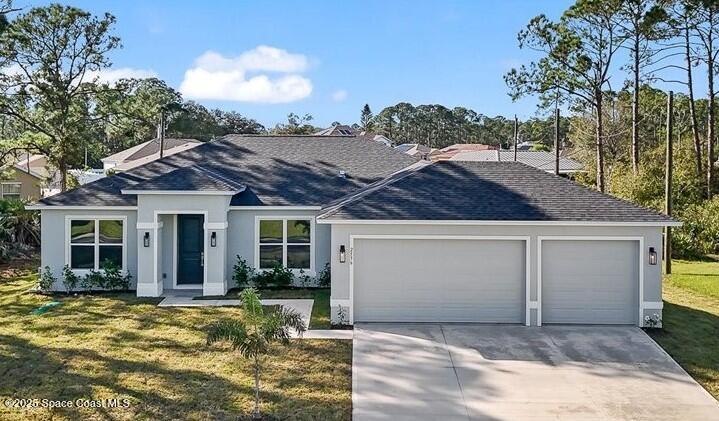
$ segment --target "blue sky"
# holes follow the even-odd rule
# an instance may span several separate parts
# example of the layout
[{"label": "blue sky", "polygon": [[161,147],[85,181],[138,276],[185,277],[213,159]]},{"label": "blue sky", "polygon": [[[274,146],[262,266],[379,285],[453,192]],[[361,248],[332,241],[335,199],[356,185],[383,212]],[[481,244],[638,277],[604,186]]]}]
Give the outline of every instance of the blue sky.
[{"label": "blue sky", "polygon": [[[502,76],[509,68],[530,60],[532,53],[518,49],[516,37],[518,31],[534,16],[543,13],[554,19],[572,2],[519,0],[509,1],[214,1],[102,1],[76,0],[68,3],[95,13],[109,12],[117,17],[116,33],[122,38],[123,48],[112,54],[113,68],[156,75],[206,106],[236,110],[269,126],[284,120],[289,112],[313,114],[316,125],[325,126],[334,121],[357,122],[361,107],[368,102],[375,112],[401,101],[469,107],[483,114],[527,117],[535,113],[535,100],[527,99],[514,104],[507,95]],[[45,3],[16,0],[16,6],[27,7]]]}]

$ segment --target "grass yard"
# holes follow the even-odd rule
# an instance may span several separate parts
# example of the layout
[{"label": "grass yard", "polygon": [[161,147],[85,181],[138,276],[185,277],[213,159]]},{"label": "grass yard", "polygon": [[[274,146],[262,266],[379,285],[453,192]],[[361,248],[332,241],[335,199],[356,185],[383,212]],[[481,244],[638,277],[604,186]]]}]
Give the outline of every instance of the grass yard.
[{"label": "grass yard", "polygon": [[[309,329],[331,329],[330,310],[330,288],[287,288],[285,289],[262,289],[258,290],[261,299],[314,299]],[[201,300],[206,299],[238,299],[241,289],[237,288],[233,288],[224,296],[212,296],[196,297],[195,299]]]},{"label": "grass yard", "polygon": [[686,261],[676,260],[673,265],[673,274],[665,278],[663,296],[664,294],[663,329],[649,331],[650,335],[690,374],[716,398],[719,399],[719,261]]},{"label": "grass yard", "polygon": [[[27,292],[35,283],[35,275],[28,270],[9,270],[0,267],[0,397],[63,400],[117,398],[130,400],[129,408],[37,409],[9,409],[0,404],[0,419],[87,419],[91,420],[170,419],[236,419],[251,413],[253,381],[249,364],[227,347],[206,345],[204,329],[209,323],[224,317],[242,318],[242,309],[229,307],[179,308],[157,308],[157,299],[140,299],[131,294],[109,294],[49,297]],[[279,348],[268,358],[262,380],[262,411],[275,419],[318,420],[351,419],[351,341],[294,340],[289,349]],[[42,316],[30,315],[34,309],[55,299],[63,303]],[[37,267],[37,262],[31,262],[27,268]]]}]

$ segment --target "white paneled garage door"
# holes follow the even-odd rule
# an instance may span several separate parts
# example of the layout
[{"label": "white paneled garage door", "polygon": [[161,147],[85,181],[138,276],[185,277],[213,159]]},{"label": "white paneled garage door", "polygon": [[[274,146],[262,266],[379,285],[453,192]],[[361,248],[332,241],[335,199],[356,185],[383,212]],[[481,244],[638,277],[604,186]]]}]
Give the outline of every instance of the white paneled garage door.
[{"label": "white paneled garage door", "polygon": [[525,240],[469,239],[435,238],[396,239],[356,238],[353,244],[353,301],[355,322],[454,322],[523,323],[525,312]]},{"label": "white paneled garage door", "polygon": [[636,324],[639,310],[639,254],[639,241],[619,240],[543,240],[541,244],[542,298],[542,323],[615,324]]}]

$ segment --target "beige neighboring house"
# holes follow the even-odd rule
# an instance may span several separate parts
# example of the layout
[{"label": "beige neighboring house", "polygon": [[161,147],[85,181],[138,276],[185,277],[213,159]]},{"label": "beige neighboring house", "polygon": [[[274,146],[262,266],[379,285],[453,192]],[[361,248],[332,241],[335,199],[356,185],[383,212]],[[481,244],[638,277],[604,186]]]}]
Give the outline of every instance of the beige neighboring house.
[{"label": "beige neighboring house", "polygon": [[447,147],[440,149],[437,153],[432,156],[432,161],[446,160],[450,159],[454,156],[461,153],[468,152],[484,151],[491,150],[495,150],[499,147],[485,144],[454,144]]},{"label": "beige neighboring house", "polygon": [[36,201],[44,197],[45,181],[50,175],[47,166],[47,160],[45,156],[41,155],[31,155],[14,164],[9,168],[2,172],[2,177],[0,177],[0,199],[19,199],[32,201]]},{"label": "beige neighboring house", "polygon": [[[103,170],[107,171],[111,169],[116,172],[121,171],[126,171],[144,164],[151,162],[160,158],[160,141],[156,138],[111,155],[102,159],[103,165]],[[173,138],[166,138],[164,141],[164,147],[163,156],[170,156],[183,151],[194,148],[204,142],[195,139]]]}]

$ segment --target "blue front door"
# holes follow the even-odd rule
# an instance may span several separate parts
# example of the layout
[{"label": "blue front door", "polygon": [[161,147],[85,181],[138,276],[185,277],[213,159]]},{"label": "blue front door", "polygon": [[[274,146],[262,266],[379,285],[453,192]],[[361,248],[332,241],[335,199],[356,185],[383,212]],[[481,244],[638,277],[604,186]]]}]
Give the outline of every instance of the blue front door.
[{"label": "blue front door", "polygon": [[178,235],[177,239],[178,243],[177,285],[199,284],[203,284],[204,246],[204,215],[188,214],[186,215],[178,215]]}]

